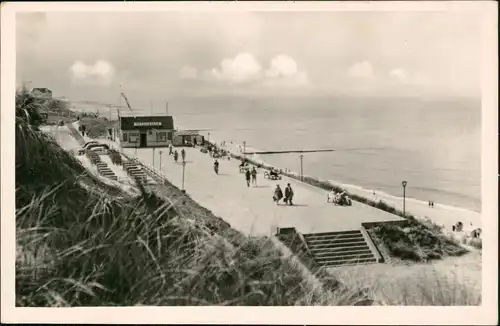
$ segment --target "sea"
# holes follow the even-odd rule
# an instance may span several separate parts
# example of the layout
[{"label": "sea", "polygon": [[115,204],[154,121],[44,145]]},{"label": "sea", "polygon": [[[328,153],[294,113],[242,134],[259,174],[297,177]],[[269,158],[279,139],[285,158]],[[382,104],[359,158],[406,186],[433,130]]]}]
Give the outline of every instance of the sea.
[{"label": "sea", "polygon": [[[402,180],[407,181],[406,197],[426,203],[430,200],[440,204],[481,212],[481,99],[461,98],[432,99],[412,98],[348,98],[330,97],[312,98],[308,97],[274,98],[208,97],[204,98],[186,98],[169,101],[169,114],[174,116],[176,126],[180,129],[198,129],[211,140],[241,143],[245,140],[247,151],[306,150],[333,149],[332,152],[303,153],[302,165],[304,174],[337,183],[393,196],[402,196]],[[300,153],[259,155],[259,159],[281,168],[299,172],[301,163]]]}]

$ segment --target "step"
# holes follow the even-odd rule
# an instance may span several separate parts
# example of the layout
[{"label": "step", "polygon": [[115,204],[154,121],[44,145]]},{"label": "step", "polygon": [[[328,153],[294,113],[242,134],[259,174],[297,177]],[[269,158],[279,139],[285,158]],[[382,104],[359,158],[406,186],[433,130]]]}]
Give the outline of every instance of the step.
[{"label": "step", "polygon": [[360,233],[354,234],[356,233],[348,233],[350,234],[346,234],[326,235],[310,235],[304,238],[308,240],[314,240],[329,239],[333,238],[337,239],[352,238],[360,237],[364,236]]},{"label": "step", "polygon": [[347,260],[341,261],[331,261],[317,262],[318,265],[331,267],[338,266],[344,266],[361,265],[374,263],[378,263],[377,262],[375,258],[371,259],[367,259],[359,260],[356,262],[351,261]]},{"label": "step", "polygon": [[325,253],[334,253],[351,252],[355,252],[363,250],[370,250],[370,249],[367,244],[364,246],[359,246],[351,248],[351,247],[330,248],[322,248],[311,250],[310,250],[313,255],[316,256],[322,255]]},{"label": "step", "polygon": [[358,239],[360,240],[342,242],[344,241],[339,242],[333,241],[318,243],[311,243],[307,240],[306,242],[309,248],[326,248],[324,247],[333,248],[343,247],[358,246],[366,243],[367,242],[363,239]]},{"label": "step", "polygon": [[361,231],[359,230],[348,230],[346,231],[327,232],[303,234],[304,237],[313,236],[334,235],[345,234],[355,234],[359,233],[360,235]]},{"label": "step", "polygon": [[147,174],[143,171],[133,171],[128,174],[132,175],[145,175]]},{"label": "step", "polygon": [[350,258],[355,259],[374,258],[373,254],[371,251],[367,250],[367,251],[355,253],[333,253],[327,254],[320,256],[314,256],[314,259],[320,261],[320,260],[337,259],[348,259]]},{"label": "step", "polygon": [[339,261],[348,261],[351,263],[355,263],[359,261],[369,260],[373,260],[376,261],[376,258],[372,255],[361,255],[359,256],[344,256],[328,257],[320,259],[315,259],[315,261],[319,264],[324,264],[325,262],[329,262],[333,263]]},{"label": "step", "polygon": [[364,237],[362,236],[357,236],[355,237],[348,237],[342,238],[336,237],[317,239],[312,239],[306,238],[305,240],[309,243],[313,244],[317,243],[336,242],[351,242],[355,241],[364,240]]},{"label": "step", "polygon": [[130,174],[146,174],[145,171],[141,170],[131,170],[127,172]]}]

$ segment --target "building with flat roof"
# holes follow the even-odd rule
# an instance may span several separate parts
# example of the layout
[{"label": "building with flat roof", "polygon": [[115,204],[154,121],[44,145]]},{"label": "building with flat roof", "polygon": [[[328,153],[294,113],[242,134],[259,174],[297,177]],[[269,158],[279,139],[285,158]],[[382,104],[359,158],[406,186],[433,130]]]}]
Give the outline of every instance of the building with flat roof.
[{"label": "building with flat roof", "polygon": [[204,136],[200,135],[199,131],[197,130],[182,130],[174,132],[173,142],[172,142],[174,146],[186,146],[199,145],[203,145],[205,141]]},{"label": "building with flat roof", "polygon": [[120,124],[119,131],[121,147],[127,148],[166,147],[171,144],[174,136],[174,122],[172,116],[126,116],[124,117],[120,117]]}]

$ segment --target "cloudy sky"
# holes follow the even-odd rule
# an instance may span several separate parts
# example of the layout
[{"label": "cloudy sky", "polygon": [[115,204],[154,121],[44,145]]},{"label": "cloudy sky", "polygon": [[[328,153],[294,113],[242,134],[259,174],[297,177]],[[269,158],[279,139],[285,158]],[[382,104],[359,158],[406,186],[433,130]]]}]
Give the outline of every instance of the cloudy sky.
[{"label": "cloudy sky", "polygon": [[253,12],[214,13],[177,12],[145,13],[83,13],[52,12],[32,14],[17,14],[17,80],[31,81],[30,86],[50,87],[56,96],[66,96],[73,99],[111,101],[116,100],[120,83],[130,96],[159,100],[166,97],[228,95],[255,96],[279,95],[302,96],[347,95],[351,96],[438,95],[476,95],[480,90],[480,18],[472,13],[444,12],[407,13],[401,12]]}]

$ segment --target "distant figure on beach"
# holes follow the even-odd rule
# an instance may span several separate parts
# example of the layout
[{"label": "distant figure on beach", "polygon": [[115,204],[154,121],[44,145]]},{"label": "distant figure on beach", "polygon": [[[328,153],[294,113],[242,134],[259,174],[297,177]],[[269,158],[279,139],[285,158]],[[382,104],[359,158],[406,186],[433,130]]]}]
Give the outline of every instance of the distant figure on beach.
[{"label": "distant figure on beach", "polygon": [[257,172],[255,167],[253,167],[251,172],[252,184],[255,186],[257,186]]},{"label": "distant figure on beach", "polygon": [[185,150],[183,148],[181,151],[182,161],[185,162],[186,154]]},{"label": "distant figure on beach", "polygon": [[251,173],[249,169],[247,169],[245,173],[246,183],[247,183],[247,187],[250,187]]},{"label": "distant figure on beach", "polygon": [[286,188],[285,189],[285,197],[284,201],[290,205],[293,205],[293,201],[292,203],[294,193],[290,183],[288,183]]},{"label": "distant figure on beach", "polygon": [[218,163],[217,158],[214,163],[214,170],[216,174],[219,174],[219,161]]},{"label": "distant figure on beach", "polygon": [[173,153],[173,148],[172,144],[169,144],[169,155],[172,155]]},{"label": "distant figure on beach", "polygon": [[277,205],[279,205],[279,201],[283,198],[283,193],[279,185],[280,184],[278,184],[274,192],[273,200],[275,201]]},{"label": "distant figure on beach", "polygon": [[197,140],[195,136],[193,140],[194,147],[198,146],[197,145]]},{"label": "distant figure on beach", "polygon": [[174,160],[177,164],[178,158],[178,153],[176,149],[174,152]]}]

